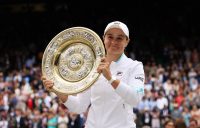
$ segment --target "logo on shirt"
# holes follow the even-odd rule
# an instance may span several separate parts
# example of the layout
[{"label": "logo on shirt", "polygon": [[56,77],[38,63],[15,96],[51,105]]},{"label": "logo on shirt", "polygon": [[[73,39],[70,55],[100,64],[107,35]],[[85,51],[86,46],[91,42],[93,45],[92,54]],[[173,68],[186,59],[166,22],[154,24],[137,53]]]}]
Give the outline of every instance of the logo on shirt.
[{"label": "logo on shirt", "polygon": [[144,80],[145,79],[139,76],[136,76],[135,79],[141,80],[143,83]]},{"label": "logo on shirt", "polygon": [[115,74],[118,76],[122,76],[123,72],[119,71]]},{"label": "logo on shirt", "polygon": [[137,88],[136,91],[138,94],[144,94],[144,90],[141,86],[140,88]]}]

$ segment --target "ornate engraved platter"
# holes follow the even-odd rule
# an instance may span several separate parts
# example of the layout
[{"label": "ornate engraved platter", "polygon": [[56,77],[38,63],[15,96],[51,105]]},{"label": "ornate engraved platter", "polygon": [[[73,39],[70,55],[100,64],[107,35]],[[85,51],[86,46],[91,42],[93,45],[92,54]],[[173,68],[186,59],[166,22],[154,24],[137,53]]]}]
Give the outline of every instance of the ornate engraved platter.
[{"label": "ornate engraved platter", "polygon": [[98,35],[95,32],[88,28],[82,27],[73,27],[64,30],[55,36],[50,42],[47,46],[44,52],[42,60],[42,74],[48,79],[54,81],[54,87],[49,91],[56,92],[66,95],[78,93],[90,87],[98,78],[100,74],[96,70],[100,62],[100,60],[105,54],[105,49],[102,41]]}]

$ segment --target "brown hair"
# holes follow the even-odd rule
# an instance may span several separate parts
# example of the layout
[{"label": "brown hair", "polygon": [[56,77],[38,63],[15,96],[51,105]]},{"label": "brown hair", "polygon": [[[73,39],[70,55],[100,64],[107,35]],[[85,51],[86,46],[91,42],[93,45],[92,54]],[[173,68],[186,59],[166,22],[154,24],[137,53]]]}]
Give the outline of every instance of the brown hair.
[{"label": "brown hair", "polygon": [[187,127],[183,119],[176,119],[175,122],[175,128],[187,128]]},{"label": "brown hair", "polygon": [[174,126],[175,128],[175,124],[174,120],[170,119],[166,121],[165,120],[164,127],[165,128],[168,124],[172,123]]}]

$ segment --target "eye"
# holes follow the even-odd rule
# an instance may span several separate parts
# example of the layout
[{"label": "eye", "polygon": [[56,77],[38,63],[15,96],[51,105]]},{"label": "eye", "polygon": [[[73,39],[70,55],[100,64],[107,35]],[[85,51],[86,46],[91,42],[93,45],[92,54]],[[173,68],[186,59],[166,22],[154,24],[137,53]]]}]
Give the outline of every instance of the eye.
[{"label": "eye", "polygon": [[111,36],[107,36],[107,38],[111,40],[112,39],[115,37]]},{"label": "eye", "polygon": [[109,40],[115,40],[113,41],[119,42],[123,41],[126,37],[125,36],[121,36],[121,35],[116,36],[109,34],[105,36],[107,37],[106,38]]},{"label": "eye", "polygon": [[120,42],[121,41],[125,38],[119,37],[117,37],[116,40]]}]

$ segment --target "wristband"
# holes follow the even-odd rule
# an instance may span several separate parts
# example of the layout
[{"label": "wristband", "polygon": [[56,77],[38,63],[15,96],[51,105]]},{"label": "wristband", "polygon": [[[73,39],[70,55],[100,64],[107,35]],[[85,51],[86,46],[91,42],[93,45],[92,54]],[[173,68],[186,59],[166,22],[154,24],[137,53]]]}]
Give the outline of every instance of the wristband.
[{"label": "wristband", "polygon": [[112,82],[116,80],[116,77],[114,76],[113,75],[109,81],[108,79],[108,83],[111,84],[112,84]]}]

